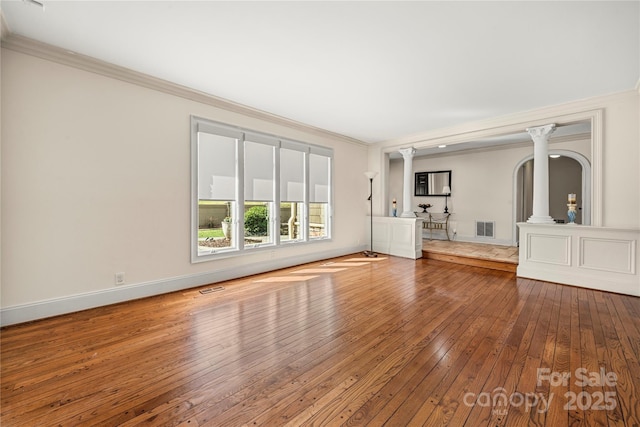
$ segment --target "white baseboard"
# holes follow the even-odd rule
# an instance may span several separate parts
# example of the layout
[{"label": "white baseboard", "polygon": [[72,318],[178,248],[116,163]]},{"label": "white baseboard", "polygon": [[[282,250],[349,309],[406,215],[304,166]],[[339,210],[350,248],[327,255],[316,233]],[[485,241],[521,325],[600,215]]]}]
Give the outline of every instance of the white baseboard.
[{"label": "white baseboard", "polygon": [[[450,240],[453,242],[458,242],[475,243],[496,245],[505,246],[513,246],[513,242],[509,240],[490,238],[475,237],[471,236],[450,235]],[[447,240],[443,233],[433,233],[433,240]],[[423,233],[423,240],[430,240],[429,232]]]},{"label": "white baseboard", "polygon": [[6,326],[84,310],[186,289],[204,285],[238,278],[302,264],[355,253],[365,250],[367,245],[351,247],[313,253],[297,256],[254,263],[237,268],[218,270],[212,272],[169,278],[81,294],[8,307],[0,309],[0,326]]},{"label": "white baseboard", "polygon": [[576,271],[574,270],[570,272],[550,270],[542,268],[533,268],[529,266],[523,266],[519,265],[517,269],[517,276],[532,279],[581,287],[598,290],[640,297],[640,286],[638,285],[637,276],[623,277],[623,281],[618,277],[610,279],[606,277],[599,277],[588,271]]}]

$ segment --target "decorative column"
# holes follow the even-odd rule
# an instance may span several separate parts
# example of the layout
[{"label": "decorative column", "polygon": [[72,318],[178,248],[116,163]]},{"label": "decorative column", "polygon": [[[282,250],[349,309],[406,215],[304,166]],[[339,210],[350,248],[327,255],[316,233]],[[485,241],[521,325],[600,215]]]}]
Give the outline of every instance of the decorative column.
[{"label": "decorative column", "polygon": [[549,168],[548,145],[548,139],[555,129],[555,123],[542,126],[525,129],[530,135],[534,143],[534,161],[533,184],[533,215],[526,221],[529,223],[554,223],[554,219],[549,216]]},{"label": "decorative column", "polygon": [[413,187],[412,182],[412,160],[416,151],[413,147],[402,149],[398,151],[402,154],[404,161],[404,172],[403,195],[403,211],[400,216],[404,218],[416,217],[415,213],[411,210],[412,190]]}]

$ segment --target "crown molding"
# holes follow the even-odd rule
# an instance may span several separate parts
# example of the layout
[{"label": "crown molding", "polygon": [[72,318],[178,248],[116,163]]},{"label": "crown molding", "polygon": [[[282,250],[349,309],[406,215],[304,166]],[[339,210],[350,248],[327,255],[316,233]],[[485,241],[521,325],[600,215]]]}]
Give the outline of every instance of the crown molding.
[{"label": "crown molding", "polygon": [[10,31],[3,14],[1,10],[0,11],[0,39],[4,40],[4,39],[8,37],[10,33]]},{"label": "crown molding", "polygon": [[309,125],[247,106],[203,92],[113,64],[15,34],[10,33],[3,21],[2,47],[10,50],[47,60],[132,84],[204,104],[235,113],[322,137],[365,147],[369,145],[365,142],[343,135]]}]

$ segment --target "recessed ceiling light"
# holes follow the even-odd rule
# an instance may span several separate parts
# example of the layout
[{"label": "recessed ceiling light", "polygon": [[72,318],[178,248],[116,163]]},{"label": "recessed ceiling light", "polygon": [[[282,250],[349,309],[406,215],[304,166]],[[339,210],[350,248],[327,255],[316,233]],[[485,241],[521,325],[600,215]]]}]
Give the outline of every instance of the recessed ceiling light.
[{"label": "recessed ceiling light", "polygon": [[444,148],[447,146],[445,145],[439,145],[438,148]]},{"label": "recessed ceiling light", "polygon": [[562,156],[558,154],[557,154],[552,154],[548,156],[551,158],[558,158]]}]

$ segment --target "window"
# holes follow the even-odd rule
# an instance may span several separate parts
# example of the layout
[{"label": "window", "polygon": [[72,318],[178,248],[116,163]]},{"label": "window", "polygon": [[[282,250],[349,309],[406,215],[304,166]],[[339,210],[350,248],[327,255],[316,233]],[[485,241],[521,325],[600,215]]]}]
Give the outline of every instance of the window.
[{"label": "window", "polygon": [[274,247],[316,241],[331,238],[332,161],[333,151],[329,149],[230,126],[195,117],[191,119],[192,172],[192,262],[204,261],[222,256],[236,255],[266,247]]}]

